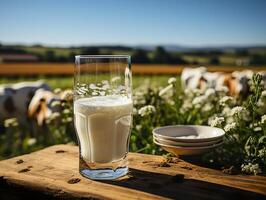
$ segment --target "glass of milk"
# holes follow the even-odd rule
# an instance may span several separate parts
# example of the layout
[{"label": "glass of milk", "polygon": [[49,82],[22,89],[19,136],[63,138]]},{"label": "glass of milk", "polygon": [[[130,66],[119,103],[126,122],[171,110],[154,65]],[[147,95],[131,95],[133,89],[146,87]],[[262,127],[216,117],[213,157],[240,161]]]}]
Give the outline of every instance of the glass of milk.
[{"label": "glass of milk", "polygon": [[132,80],[130,56],[124,55],[79,55],[75,57],[74,94],[74,113],[76,134],[79,142],[79,170],[82,175],[88,178],[96,180],[112,180],[125,175],[128,171],[127,155],[129,147],[129,140],[132,121],[132,110],[133,106],[132,95]]}]

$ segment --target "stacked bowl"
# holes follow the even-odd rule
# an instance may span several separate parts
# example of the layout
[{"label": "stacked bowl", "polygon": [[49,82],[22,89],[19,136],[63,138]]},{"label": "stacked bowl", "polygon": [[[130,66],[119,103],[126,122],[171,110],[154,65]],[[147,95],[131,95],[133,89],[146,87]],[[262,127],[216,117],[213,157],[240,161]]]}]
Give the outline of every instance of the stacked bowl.
[{"label": "stacked bowl", "polygon": [[160,146],[165,150],[176,155],[194,155],[206,153],[223,144],[223,137],[225,133],[222,129],[208,126],[190,125],[176,125],[174,126],[166,126],[157,128],[153,130],[153,139],[154,143]]}]

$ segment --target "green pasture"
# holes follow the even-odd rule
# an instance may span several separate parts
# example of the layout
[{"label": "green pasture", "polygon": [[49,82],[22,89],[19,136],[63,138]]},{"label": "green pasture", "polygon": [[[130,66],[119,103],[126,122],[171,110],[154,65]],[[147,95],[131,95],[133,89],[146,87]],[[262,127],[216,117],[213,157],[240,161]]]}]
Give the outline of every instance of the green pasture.
[{"label": "green pasture", "polygon": [[[48,85],[54,89],[57,88],[67,89],[73,87],[73,77],[71,76],[39,76],[35,77],[0,77],[0,84],[5,84],[16,83],[26,81],[30,81],[43,80],[48,83]],[[149,76],[135,75],[137,76],[133,76],[133,87],[136,88],[140,87],[145,86],[153,88],[162,87],[166,86],[168,79],[172,76],[166,75],[157,75]],[[179,78],[179,76],[175,78]]]}]

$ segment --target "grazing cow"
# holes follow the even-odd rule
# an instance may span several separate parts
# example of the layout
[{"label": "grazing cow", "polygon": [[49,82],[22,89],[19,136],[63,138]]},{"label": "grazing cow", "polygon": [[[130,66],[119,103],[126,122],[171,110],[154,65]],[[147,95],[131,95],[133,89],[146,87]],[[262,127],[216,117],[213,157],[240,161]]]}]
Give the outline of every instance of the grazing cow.
[{"label": "grazing cow", "polygon": [[203,77],[202,75],[208,70],[204,67],[200,67],[198,68],[184,68],[181,75],[182,86],[185,88],[189,89],[193,89],[200,88],[201,84],[204,84],[206,81]]},{"label": "grazing cow", "polygon": [[[222,72],[207,72],[206,68],[202,67],[198,68],[185,68],[182,72],[181,78],[182,84],[185,89],[199,89],[203,90],[207,88],[218,88],[222,86],[224,86],[228,88],[228,93],[233,96],[244,97],[246,97],[249,93],[249,81],[251,80],[254,73],[253,71],[249,70],[240,71],[236,71],[231,74],[227,74]],[[259,72],[261,73],[263,77],[264,83],[266,86],[266,72]]]},{"label": "grazing cow", "polygon": [[49,91],[50,89],[48,85],[42,81],[38,81],[34,82],[24,82],[13,84],[5,85],[1,85],[0,88],[0,121],[3,121],[4,119],[16,117],[21,123],[25,123],[27,118],[28,109],[28,105],[29,105],[31,100],[35,93],[38,89],[41,89]]},{"label": "grazing cow", "polygon": [[249,80],[251,80],[254,73],[253,71],[249,70],[245,70],[243,71],[236,71],[231,74],[231,78],[229,83],[230,85],[230,94],[236,96],[246,97],[249,93]]},{"label": "grazing cow", "polygon": [[[38,125],[40,126],[44,125],[45,120],[49,118],[53,112],[59,112],[61,108],[60,105],[61,99],[59,95],[47,90],[40,89],[36,91],[29,105],[28,110],[29,117],[34,118],[36,118]],[[57,103],[53,103],[55,102],[59,102],[59,104]]]}]

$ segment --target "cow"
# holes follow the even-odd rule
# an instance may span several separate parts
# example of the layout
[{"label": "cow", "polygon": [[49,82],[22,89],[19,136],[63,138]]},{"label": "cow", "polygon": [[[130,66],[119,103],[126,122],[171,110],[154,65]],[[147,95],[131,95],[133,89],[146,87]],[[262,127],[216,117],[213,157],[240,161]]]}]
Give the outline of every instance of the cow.
[{"label": "cow", "polygon": [[40,80],[41,81],[31,82],[23,82],[19,83],[11,84],[0,85],[0,121],[3,121],[4,119],[13,118],[17,118],[19,122],[25,123],[26,117],[28,113],[28,107],[35,93],[38,89],[43,89],[41,90],[49,91],[51,90],[49,86],[44,82]]},{"label": "cow", "polygon": [[[238,97],[245,98],[249,93],[250,88],[249,87],[249,82],[252,78],[254,72],[250,70],[236,71],[232,73],[214,72],[207,72],[207,69],[204,67],[201,67],[197,68],[186,68],[182,71],[181,78],[182,85],[184,89],[199,89],[204,90],[207,88],[212,88],[217,89],[222,87],[226,87],[228,90],[228,94]],[[259,72],[263,77],[264,84],[266,87],[266,72]]]},{"label": "cow", "polygon": [[28,114],[30,118],[32,118],[36,119],[37,123],[39,126],[43,126],[46,119],[47,120],[54,112],[58,112],[61,110],[60,101],[61,103],[61,98],[59,94],[56,94],[51,91],[49,91],[42,89],[40,89],[36,91],[29,105],[28,110]]}]

